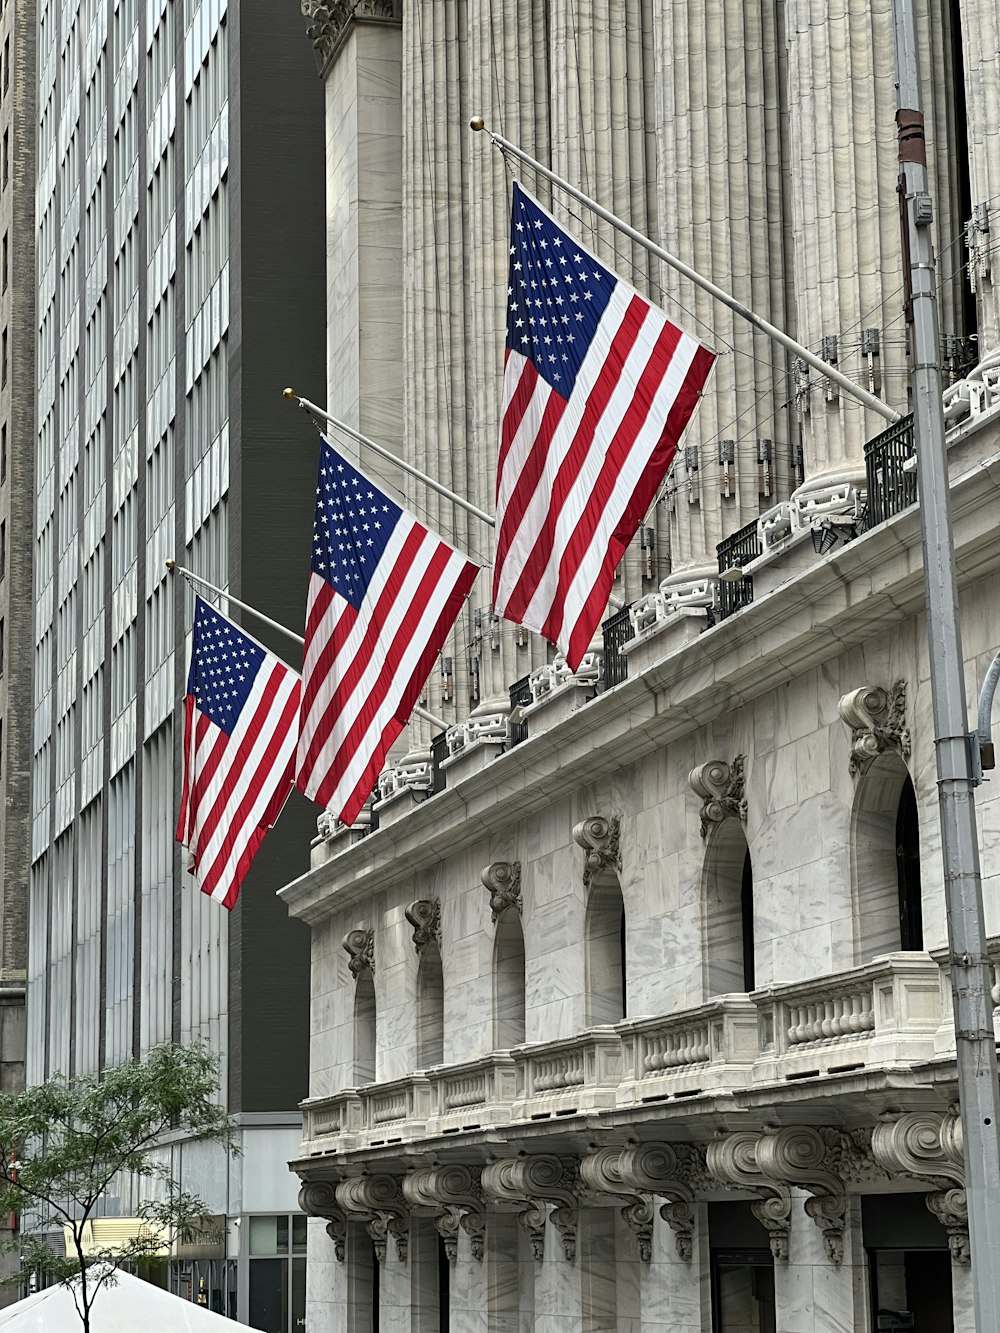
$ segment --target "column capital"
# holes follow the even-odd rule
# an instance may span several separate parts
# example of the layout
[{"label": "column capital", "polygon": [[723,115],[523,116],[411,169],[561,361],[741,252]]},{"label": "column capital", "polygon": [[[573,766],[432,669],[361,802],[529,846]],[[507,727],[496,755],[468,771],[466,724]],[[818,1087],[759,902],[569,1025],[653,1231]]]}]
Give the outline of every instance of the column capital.
[{"label": "column capital", "polygon": [[400,26],[402,22],[403,0],[301,0],[301,13],[307,21],[306,34],[312,44],[321,76],[325,78],[344,44],[353,25],[363,23]]}]

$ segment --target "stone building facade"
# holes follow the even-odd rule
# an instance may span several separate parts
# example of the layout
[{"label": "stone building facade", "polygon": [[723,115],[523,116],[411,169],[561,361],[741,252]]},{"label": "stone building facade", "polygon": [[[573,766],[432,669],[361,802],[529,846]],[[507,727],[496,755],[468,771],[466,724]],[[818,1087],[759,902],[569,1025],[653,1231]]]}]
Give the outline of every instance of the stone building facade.
[{"label": "stone building facade", "polygon": [[[485,575],[424,700],[450,725],[435,738],[422,723],[382,778],[371,814],[353,830],[322,817],[310,872],[280,894],[312,931],[310,1092],[297,1170],[311,1223],[308,1316],[318,1333],[343,1328],[735,1333],[914,1326],[936,1333],[973,1328],[911,422],[885,425],[773,349],[630,245],[554,198],[553,209],[624,274],[724,352],[661,499],[622,565],[616,611],[578,676],[538,641],[492,619]],[[909,391],[903,260],[897,217],[891,4],[820,13],[807,4],[675,5],[666,0],[306,4],[327,96],[329,401],[332,409],[486,506],[495,463],[509,188],[502,161],[464,126],[474,111],[906,413]],[[995,76],[987,7],[965,0],[950,11],[918,5],[935,220],[952,494],[967,681],[972,693],[1000,644],[997,604],[1000,362],[988,227],[1000,159],[986,91]],[[985,783],[978,802],[990,953],[1000,964],[1000,803]],[[488,538],[438,499],[409,488],[406,497],[474,551]]]}]

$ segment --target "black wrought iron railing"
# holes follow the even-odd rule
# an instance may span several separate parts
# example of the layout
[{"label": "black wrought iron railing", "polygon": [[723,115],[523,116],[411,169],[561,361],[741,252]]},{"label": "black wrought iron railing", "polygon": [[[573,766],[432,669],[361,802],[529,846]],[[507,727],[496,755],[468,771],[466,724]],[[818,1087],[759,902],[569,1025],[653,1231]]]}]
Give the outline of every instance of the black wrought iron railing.
[{"label": "black wrought iron railing", "polygon": [[914,504],[917,498],[917,473],[912,461],[907,468],[907,461],[915,458],[913,417],[911,413],[865,444],[865,460],[867,484],[867,498],[865,522],[866,530],[874,527]]},{"label": "black wrought iron railing", "polygon": [[753,601],[753,580],[751,576],[728,578],[723,577],[727,571],[745,568],[748,564],[762,553],[756,519],[736,531],[717,545],[718,566],[720,575],[720,581],[718,590],[720,619],[726,618]]},{"label": "black wrought iron railing", "polygon": [[628,658],[621,651],[624,644],[632,638],[632,629],[629,617],[631,604],[627,604],[603,622],[604,659],[603,672],[605,689],[612,689],[628,678]]},{"label": "black wrought iron railing", "polygon": [[444,790],[446,786],[446,776],[442,766],[443,762],[448,756],[448,750],[445,731],[431,737],[430,747],[432,762],[432,795]]},{"label": "black wrought iron railing", "polygon": [[[525,707],[531,703],[531,694],[529,686],[529,677],[525,676],[509,687],[509,694],[511,710]],[[509,747],[515,746],[528,738],[528,723],[521,721],[511,721],[509,725]]]}]

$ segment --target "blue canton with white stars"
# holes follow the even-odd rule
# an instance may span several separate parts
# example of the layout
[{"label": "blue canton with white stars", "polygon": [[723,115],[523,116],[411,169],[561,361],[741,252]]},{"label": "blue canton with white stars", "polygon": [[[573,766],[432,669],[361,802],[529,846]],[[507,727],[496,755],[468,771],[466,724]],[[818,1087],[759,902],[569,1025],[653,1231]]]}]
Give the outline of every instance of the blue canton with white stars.
[{"label": "blue canton with white stars", "polygon": [[369,584],[389,539],[403,511],[324,440],[321,446],[311,568],[356,609],[360,609]]},{"label": "blue canton with white stars", "polygon": [[198,710],[227,734],[231,734],[250,693],[266,655],[263,649],[241,632],[239,628],[200,598],[196,596],[192,655],[186,693],[194,696]]},{"label": "blue canton with white stars", "polygon": [[515,182],[513,194],[509,272],[507,294],[507,347],[531,359],[539,375],[564,398],[568,398],[618,279],[575,242]]}]

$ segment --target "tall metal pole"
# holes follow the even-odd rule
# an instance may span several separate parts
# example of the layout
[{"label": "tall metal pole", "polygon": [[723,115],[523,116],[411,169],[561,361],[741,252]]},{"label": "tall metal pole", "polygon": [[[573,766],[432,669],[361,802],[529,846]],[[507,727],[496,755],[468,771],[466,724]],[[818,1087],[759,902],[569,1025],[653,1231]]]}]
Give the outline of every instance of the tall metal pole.
[{"label": "tall metal pole", "polygon": [[978,1333],[1000,1332],[1000,1284],[995,1270],[1000,1256],[1000,1094],[990,991],[992,979],[987,953],[974,799],[975,773],[968,720],[951,519],[931,230],[932,206],[928,188],[923,121],[920,109],[914,0],[893,0],[899,99],[897,117],[901,189],[904,193],[912,301],[912,353],[915,441],[918,469],[932,697],[959,1088],[963,1130],[975,1319]]},{"label": "tall metal pole", "polygon": [[493,144],[503,152],[511,154],[608,223],[740,316],[765,335],[791,352],[834,383],[860,403],[892,424],[900,420],[900,414],[779,328],[773,325],[723,289],[659,245],[510,141],[489,129],[481,116],[474,116],[470,123],[472,131],[485,131]]}]

